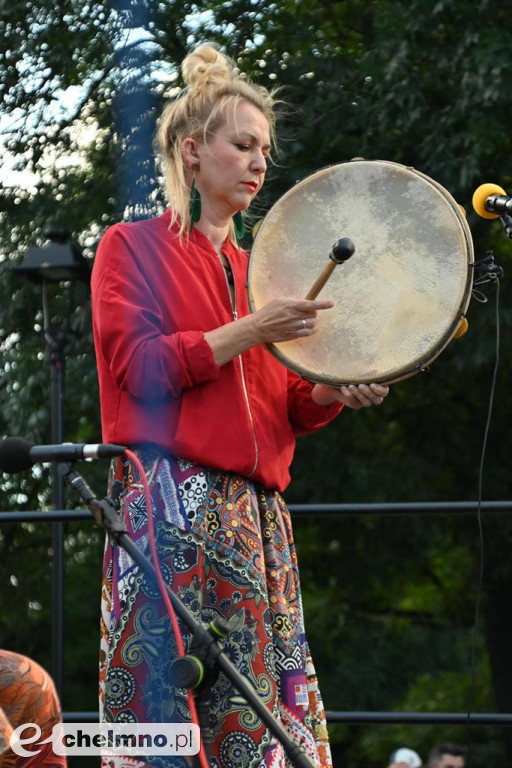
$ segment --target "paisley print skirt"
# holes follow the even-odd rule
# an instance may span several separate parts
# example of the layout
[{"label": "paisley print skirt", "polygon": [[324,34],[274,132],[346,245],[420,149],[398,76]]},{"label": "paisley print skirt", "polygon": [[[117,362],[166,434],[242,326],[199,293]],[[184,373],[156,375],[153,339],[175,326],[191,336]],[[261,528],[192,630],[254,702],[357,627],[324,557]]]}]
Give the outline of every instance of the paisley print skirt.
[{"label": "paisley print skirt", "polygon": [[[137,452],[150,483],[155,533],[164,580],[198,618],[208,623],[219,614],[230,624],[224,648],[295,742],[300,744],[316,768],[331,768],[331,760],[323,707],[305,635],[297,563],[289,512],[279,494],[256,486],[240,476],[216,471],[144,449]],[[100,708],[104,722],[190,722],[185,691],[174,687],[169,668],[177,652],[169,618],[157,589],[123,550],[107,541],[104,563],[100,665]],[[212,768],[289,768],[283,750],[222,673],[213,686],[211,705]],[[118,458],[111,468],[110,489],[131,536],[145,553],[149,553],[147,513],[142,484],[132,461]],[[103,757],[102,768],[189,768],[188,757],[154,757],[140,758]],[[191,637],[183,627],[186,648]]]}]

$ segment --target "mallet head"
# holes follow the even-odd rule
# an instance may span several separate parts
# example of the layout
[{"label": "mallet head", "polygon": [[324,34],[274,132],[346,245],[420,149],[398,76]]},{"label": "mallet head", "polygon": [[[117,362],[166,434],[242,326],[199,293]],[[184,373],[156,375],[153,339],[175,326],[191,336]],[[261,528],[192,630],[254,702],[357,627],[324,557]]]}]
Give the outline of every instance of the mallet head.
[{"label": "mallet head", "polygon": [[345,263],[353,254],[355,250],[355,246],[352,240],[348,236],[340,239],[335,243],[329,256],[329,258],[337,264]]}]

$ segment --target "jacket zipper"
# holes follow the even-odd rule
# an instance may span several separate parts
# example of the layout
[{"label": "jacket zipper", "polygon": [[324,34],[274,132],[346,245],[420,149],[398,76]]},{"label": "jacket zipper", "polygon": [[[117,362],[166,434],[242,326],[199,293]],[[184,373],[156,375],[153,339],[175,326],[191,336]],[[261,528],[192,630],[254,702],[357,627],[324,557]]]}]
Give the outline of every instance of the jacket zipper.
[{"label": "jacket zipper", "polygon": [[[243,360],[240,353],[238,357],[240,365],[240,369],[244,396],[251,427],[255,454],[255,461],[253,467],[248,475],[249,478],[255,473],[259,459],[259,453],[255,430],[254,421],[247,390]],[[237,322],[238,316],[236,305],[236,279],[232,265],[228,257],[224,254],[230,266],[233,277],[233,298],[232,298],[229,285],[220,254],[217,254],[226,283],[227,291],[232,313],[233,320]]]}]

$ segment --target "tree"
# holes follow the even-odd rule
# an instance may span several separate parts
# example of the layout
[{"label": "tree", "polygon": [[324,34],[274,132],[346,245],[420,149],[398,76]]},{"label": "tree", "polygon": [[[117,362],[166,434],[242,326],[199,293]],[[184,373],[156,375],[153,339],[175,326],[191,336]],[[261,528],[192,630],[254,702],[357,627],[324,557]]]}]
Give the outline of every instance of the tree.
[{"label": "tree", "polygon": [[[14,188],[4,181],[0,213],[1,273],[4,298],[0,312],[3,408],[0,416],[3,434],[27,434],[36,442],[48,442],[48,372],[41,361],[39,295],[10,271],[28,246],[41,238],[44,225],[59,213],[92,262],[96,241],[108,223],[161,207],[148,137],[163,100],[181,86],[176,66],[194,40],[215,39],[237,58],[240,68],[267,86],[284,85],[280,147],[261,206],[260,215],[297,180],[325,165],[360,156],[409,164],[440,182],[469,210],[473,187],[493,177],[506,188],[510,180],[508,137],[512,106],[509,61],[512,39],[506,9],[487,2],[440,1],[283,0],[278,4],[249,0],[211,1],[206,11],[189,2],[43,2],[0,6],[0,86],[5,142],[19,170],[33,175],[31,184]],[[372,708],[465,709],[479,552],[478,533],[472,518],[406,519],[366,518],[296,524],[310,636],[320,663],[328,709]],[[344,415],[327,430],[299,443],[288,501],[407,501],[475,498],[494,355],[494,291],[489,305],[470,304],[470,335],[450,345],[428,375],[396,385],[385,408]],[[512,712],[508,597],[512,579],[508,551],[511,520],[495,517],[484,520],[485,564],[483,616],[477,639],[475,708]],[[3,622],[5,643],[41,655],[48,617],[43,554],[48,546],[47,531],[2,526],[2,587],[12,599]],[[84,330],[69,351],[66,439],[95,441],[100,429],[86,292],[75,300],[71,328]],[[486,498],[509,498],[511,485],[502,459],[508,445],[508,359],[501,361],[484,475]],[[70,607],[95,600],[101,535],[73,526],[68,533]],[[412,731],[335,729],[337,765],[379,765],[395,745],[391,739]],[[47,475],[33,473],[31,477],[4,478],[4,508],[34,508],[49,503]],[[74,696],[92,696],[81,684],[80,664],[95,665],[95,630],[85,640],[72,636],[78,652],[69,652],[74,708],[82,708]],[[477,256],[493,246],[498,262],[506,263],[507,243],[498,226],[479,221],[469,212]],[[478,731],[474,736],[477,759],[509,765],[512,749],[508,735],[506,759],[498,742]],[[51,302],[56,325],[62,316],[65,292],[59,285]],[[423,752],[440,731],[414,735]],[[507,336],[511,320],[507,305],[501,312],[502,338]],[[92,482],[101,489],[101,468],[93,468]],[[92,592],[86,592],[80,576],[87,570]],[[35,566],[30,573],[23,567],[30,553]],[[67,106],[63,93],[74,95]]]}]

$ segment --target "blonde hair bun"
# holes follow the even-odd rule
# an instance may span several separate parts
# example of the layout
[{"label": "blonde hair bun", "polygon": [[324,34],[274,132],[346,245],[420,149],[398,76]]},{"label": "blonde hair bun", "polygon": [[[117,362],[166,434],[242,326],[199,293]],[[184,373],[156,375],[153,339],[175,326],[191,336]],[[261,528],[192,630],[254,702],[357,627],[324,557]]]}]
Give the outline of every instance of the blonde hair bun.
[{"label": "blonde hair bun", "polygon": [[[234,61],[220,51],[214,43],[204,42],[190,52],[182,63],[182,76],[187,87],[181,90],[178,96],[166,105],[159,121],[158,134],[158,144],[162,160],[168,199],[172,209],[171,225],[179,224],[179,238],[189,232],[191,227],[189,202],[191,193],[192,169],[186,166],[183,155],[183,142],[189,137],[205,144],[226,121],[229,113],[242,100],[249,102],[261,112],[268,122],[271,142],[275,144],[275,91],[253,83],[240,73]],[[235,235],[233,227],[231,235],[235,243]]]},{"label": "blonde hair bun", "polygon": [[210,43],[204,43],[199,46],[188,54],[182,63],[182,73],[184,81],[191,89],[197,90],[201,90],[213,87],[219,87],[226,84],[232,79],[234,66],[231,61],[214,46]]}]

